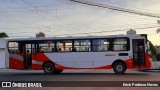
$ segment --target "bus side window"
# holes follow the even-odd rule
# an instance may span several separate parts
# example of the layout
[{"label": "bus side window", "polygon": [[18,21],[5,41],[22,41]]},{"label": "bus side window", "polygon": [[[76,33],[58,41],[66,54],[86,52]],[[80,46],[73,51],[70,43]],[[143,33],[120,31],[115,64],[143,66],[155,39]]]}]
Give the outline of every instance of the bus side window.
[{"label": "bus side window", "polygon": [[72,50],[72,41],[70,40],[66,40],[68,41],[59,41],[56,43],[57,45],[58,50],[57,48],[58,52],[71,52]]},{"label": "bus side window", "polygon": [[117,38],[115,39],[114,39],[112,43],[113,43],[113,45],[112,50],[115,51],[127,51],[127,48],[128,42],[126,38]]},{"label": "bus side window", "polygon": [[58,52],[61,52],[61,48],[58,48]]},{"label": "bus side window", "polygon": [[55,52],[55,50],[56,49],[52,48],[52,52]]},{"label": "bus side window", "polygon": [[123,50],[126,51],[127,50],[127,46],[125,46],[127,45],[123,46]]},{"label": "bus side window", "polygon": [[56,50],[53,50],[55,46],[55,43],[52,41],[43,41],[39,43],[39,52],[54,52]]},{"label": "bus side window", "polygon": [[110,43],[108,39],[96,39],[98,40],[93,40],[92,43],[92,50],[95,51],[99,51],[97,52],[102,51],[109,51],[109,45]]},{"label": "bus side window", "polygon": [[90,51],[91,49],[91,40],[75,40],[74,42],[74,46],[76,49],[76,51],[81,51],[79,52],[84,51]]},{"label": "bus side window", "polygon": [[101,51],[106,51],[106,49],[104,48],[102,48]]},{"label": "bus side window", "polygon": [[42,52],[44,52],[44,48],[40,47],[39,51]]},{"label": "bus side window", "polygon": [[75,48],[71,51],[76,52],[78,50]]}]

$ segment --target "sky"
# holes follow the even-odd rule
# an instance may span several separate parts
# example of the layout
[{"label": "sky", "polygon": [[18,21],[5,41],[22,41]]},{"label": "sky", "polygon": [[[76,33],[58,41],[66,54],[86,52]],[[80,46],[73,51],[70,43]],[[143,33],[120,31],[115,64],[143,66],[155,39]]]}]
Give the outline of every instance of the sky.
[{"label": "sky", "polygon": [[[160,18],[151,17],[147,16],[139,15],[117,11],[109,9],[90,6],[77,3],[73,2],[69,0],[0,0],[0,32],[5,32],[12,38],[18,38],[35,37],[35,34],[39,32],[43,32],[45,33],[47,37],[64,36],[75,36],[98,35],[112,35],[125,34],[127,30],[132,29],[136,30],[137,34],[148,34],[148,39],[155,45],[160,45],[160,34],[157,34],[156,31],[159,28],[160,24],[157,23],[157,20],[160,20]],[[160,16],[160,0],[78,0],[80,1],[84,1],[93,2],[98,4],[109,5],[127,9],[135,10],[139,12],[145,12],[155,14],[159,16]],[[118,31],[112,32],[110,31],[114,31],[115,30],[126,30],[126,31]],[[93,33],[93,32],[102,32],[99,33]],[[104,32],[100,31],[106,31]],[[86,33],[88,34],[83,34]]]}]

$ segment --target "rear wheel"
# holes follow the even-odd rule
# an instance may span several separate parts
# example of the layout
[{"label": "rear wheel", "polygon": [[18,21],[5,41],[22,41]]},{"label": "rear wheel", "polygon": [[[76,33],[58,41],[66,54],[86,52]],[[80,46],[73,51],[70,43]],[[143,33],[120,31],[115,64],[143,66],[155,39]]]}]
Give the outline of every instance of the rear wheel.
[{"label": "rear wheel", "polygon": [[121,62],[118,62],[113,65],[113,69],[116,74],[124,74],[126,70],[126,68],[125,64]]},{"label": "rear wheel", "polygon": [[54,64],[50,63],[47,63],[43,65],[43,71],[47,74],[51,74],[55,73],[55,68]]},{"label": "rear wheel", "polygon": [[55,73],[58,74],[62,73],[63,69],[59,69],[61,70],[55,70]]}]

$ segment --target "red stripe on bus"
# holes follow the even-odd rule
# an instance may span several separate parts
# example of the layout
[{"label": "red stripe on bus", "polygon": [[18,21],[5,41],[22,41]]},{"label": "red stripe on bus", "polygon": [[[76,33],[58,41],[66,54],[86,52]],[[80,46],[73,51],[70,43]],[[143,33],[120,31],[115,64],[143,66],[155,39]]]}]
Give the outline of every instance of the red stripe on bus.
[{"label": "red stripe on bus", "polygon": [[69,67],[63,66],[56,63],[55,64],[56,69],[111,69],[112,68],[111,65],[107,65],[98,67],[88,68],[81,68]]},{"label": "red stripe on bus", "polygon": [[24,57],[24,53],[18,53],[18,55]]},{"label": "red stripe on bus", "polygon": [[52,61],[43,53],[36,53],[38,54],[33,54],[32,56],[32,60],[35,60],[39,62]]},{"label": "red stripe on bus", "polygon": [[9,67],[10,69],[14,69],[23,70],[24,68],[24,62],[20,60],[18,60],[14,58],[10,57],[9,60]]},{"label": "red stripe on bus", "polygon": [[125,60],[126,66],[127,64],[127,69],[129,69],[133,68],[133,58],[129,58],[131,59]]},{"label": "red stripe on bus", "polygon": [[42,70],[42,65],[36,64],[32,64],[32,69],[35,70]]},{"label": "red stripe on bus", "polygon": [[151,68],[151,64],[152,66],[150,59],[151,58],[148,53],[147,51],[145,54],[145,58],[147,58],[145,60],[146,64],[145,62],[146,67],[144,68]]}]

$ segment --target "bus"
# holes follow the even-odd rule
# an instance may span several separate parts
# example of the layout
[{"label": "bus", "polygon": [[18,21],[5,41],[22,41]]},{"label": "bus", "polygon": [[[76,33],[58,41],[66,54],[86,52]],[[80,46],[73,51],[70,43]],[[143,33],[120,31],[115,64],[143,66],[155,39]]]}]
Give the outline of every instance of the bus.
[{"label": "bus", "polygon": [[18,38],[6,39],[6,52],[9,54],[5,56],[7,57],[5,63],[6,68],[12,69],[23,70],[43,70],[46,74],[59,73],[66,69],[72,69],[76,70],[83,69],[113,69],[113,71],[117,74],[121,74],[125,73],[126,69],[139,69],[144,68],[142,69],[147,69],[151,68],[151,63],[152,59],[151,54],[152,53],[149,47],[148,39],[146,34],[128,34],[126,35],[119,35],[97,36],[84,36],[74,37],[70,36],[66,37],[58,37],[36,38]]}]

